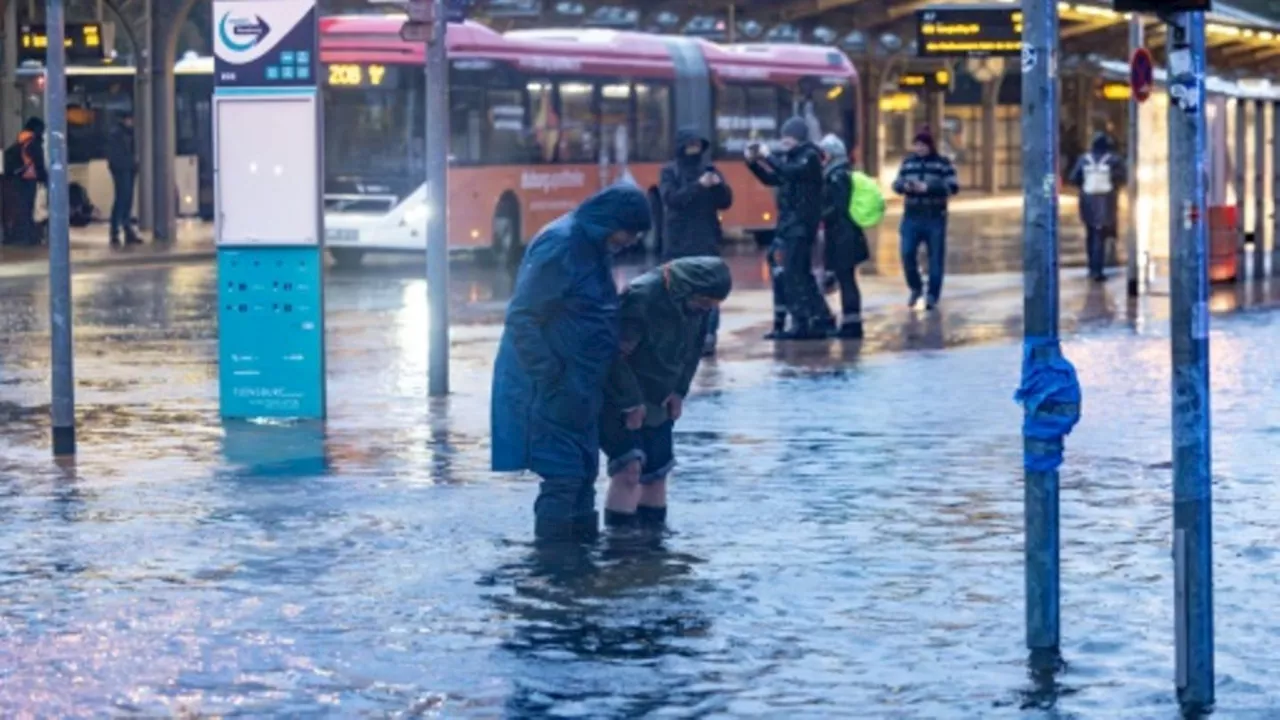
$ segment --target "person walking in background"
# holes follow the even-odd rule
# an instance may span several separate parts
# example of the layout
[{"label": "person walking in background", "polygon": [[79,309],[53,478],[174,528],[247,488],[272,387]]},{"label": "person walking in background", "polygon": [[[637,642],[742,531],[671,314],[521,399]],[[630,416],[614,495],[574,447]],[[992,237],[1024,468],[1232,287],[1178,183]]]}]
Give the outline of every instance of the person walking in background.
[{"label": "person walking in background", "polygon": [[40,233],[34,216],[39,186],[48,182],[44,141],[45,124],[41,119],[32,117],[26,122],[15,143],[9,146],[4,152],[4,171],[12,191],[10,195],[15,203],[11,216],[12,244],[24,246],[35,246],[41,243]]},{"label": "person walking in background", "polygon": [[706,317],[730,294],[732,283],[728,266],[718,257],[692,257],[670,261],[632,281],[621,297],[620,353],[611,370],[601,421],[601,446],[609,460],[608,471],[611,479],[605,507],[605,524],[620,528],[638,523],[658,527],[666,522],[667,506],[666,481],[675,464],[672,426],[679,420],[702,354],[703,330]]},{"label": "person walking in background", "polygon": [[934,137],[926,127],[914,137],[913,153],[904,160],[893,184],[893,190],[904,197],[904,212],[900,228],[902,260],[905,278],[910,291],[909,306],[915,308],[925,291],[919,269],[918,251],[923,244],[927,249],[929,275],[926,301],[928,309],[933,310],[940,300],[945,270],[948,199],[959,192],[957,173],[950,160],[938,153]]},{"label": "person walking in background", "polygon": [[[766,337],[770,339],[797,340],[826,338],[834,328],[834,322],[819,289],[812,270],[812,254],[822,216],[823,166],[821,152],[811,141],[807,122],[802,117],[793,117],[783,124],[780,153],[772,153],[760,143],[749,144],[745,154],[749,169],[763,184],[777,188],[778,217],[774,244],[770,251],[775,285],[775,314],[773,331]],[[790,330],[783,327],[788,314],[791,320]]]},{"label": "person walking in background", "polygon": [[863,335],[861,312],[861,296],[857,281],[857,266],[869,258],[869,247],[864,231],[854,221],[850,213],[853,182],[847,147],[839,137],[829,134],[822,139],[820,146],[826,158],[823,198],[823,221],[825,241],[825,263],[827,271],[833,274],[840,290],[841,304],[841,323],[837,336],[844,339],[861,339]]},{"label": "person walking in background", "polygon": [[[685,128],[678,132],[676,138],[676,159],[661,170],[660,194],[663,205],[664,234],[663,260],[671,260],[690,257],[719,257],[723,234],[719,213],[732,207],[733,198],[732,191],[721,173],[704,158],[711,143],[694,128]],[[719,321],[719,311],[717,306],[706,314],[707,326],[702,346],[703,354],[710,356],[715,352]]]},{"label": "person walking in background", "polygon": [[142,240],[135,232],[133,226],[133,202],[137,170],[137,159],[133,115],[126,111],[111,132],[107,149],[108,167],[113,181],[114,199],[110,219],[110,245],[119,246],[121,242],[121,230],[125,233],[124,242],[129,245],[141,244]]},{"label": "person walking in background", "polygon": [[613,254],[634,244],[652,226],[647,196],[638,187],[620,184],[604,189],[585,201],[579,208],[546,226],[531,242],[517,275],[494,367],[491,414],[492,470],[499,472],[530,470],[542,478],[535,508],[535,536],[545,540],[591,540],[598,532],[594,485],[599,469],[599,420],[607,376],[618,354],[618,295],[613,276]]},{"label": "person walking in background", "polygon": [[1112,151],[1112,145],[1105,133],[1098,132],[1093,138],[1090,151],[1079,158],[1069,177],[1069,182],[1080,189],[1078,205],[1081,219],[1086,229],[1086,243],[1089,276],[1096,282],[1105,281],[1106,242],[1109,230],[1116,226],[1117,197],[1119,189],[1127,183],[1127,170],[1125,159]]}]

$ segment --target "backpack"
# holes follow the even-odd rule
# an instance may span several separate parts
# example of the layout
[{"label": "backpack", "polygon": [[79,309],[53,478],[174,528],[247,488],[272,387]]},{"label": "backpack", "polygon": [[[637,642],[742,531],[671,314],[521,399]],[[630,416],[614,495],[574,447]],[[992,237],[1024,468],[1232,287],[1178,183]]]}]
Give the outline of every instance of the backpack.
[{"label": "backpack", "polygon": [[870,229],[880,224],[884,217],[886,209],[886,202],[883,194],[877,182],[868,175],[860,171],[851,171],[852,187],[849,204],[849,214],[854,223],[860,228],[864,230]]},{"label": "backpack", "polygon": [[1091,154],[1085,154],[1083,158],[1083,174],[1082,193],[1089,195],[1107,195],[1113,191],[1112,173],[1109,153],[1096,160]]}]

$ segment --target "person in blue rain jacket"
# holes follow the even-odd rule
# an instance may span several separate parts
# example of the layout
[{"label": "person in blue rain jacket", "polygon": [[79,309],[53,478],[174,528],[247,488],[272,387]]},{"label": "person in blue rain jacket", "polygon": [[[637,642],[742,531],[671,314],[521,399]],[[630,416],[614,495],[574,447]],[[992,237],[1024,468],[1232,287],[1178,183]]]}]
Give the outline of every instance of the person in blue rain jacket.
[{"label": "person in blue rain jacket", "polygon": [[493,471],[531,471],[542,478],[535,506],[535,535],[541,539],[591,539],[598,531],[594,484],[599,471],[599,419],[609,370],[619,351],[618,324],[619,297],[612,273],[612,254],[635,243],[652,226],[648,198],[638,187],[619,184],[595,194],[574,211],[547,225],[531,242],[517,275],[494,368],[491,417]]}]

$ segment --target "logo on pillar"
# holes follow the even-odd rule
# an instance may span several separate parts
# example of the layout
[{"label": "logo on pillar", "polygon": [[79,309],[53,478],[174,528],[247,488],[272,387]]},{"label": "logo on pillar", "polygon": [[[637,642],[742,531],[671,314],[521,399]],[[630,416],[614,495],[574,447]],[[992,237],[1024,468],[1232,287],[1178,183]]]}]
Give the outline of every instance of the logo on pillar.
[{"label": "logo on pillar", "polygon": [[270,32],[270,26],[259,14],[252,19],[234,18],[228,12],[223,15],[219,23],[219,31],[222,44],[233,51],[242,52],[250,50],[259,44]]}]

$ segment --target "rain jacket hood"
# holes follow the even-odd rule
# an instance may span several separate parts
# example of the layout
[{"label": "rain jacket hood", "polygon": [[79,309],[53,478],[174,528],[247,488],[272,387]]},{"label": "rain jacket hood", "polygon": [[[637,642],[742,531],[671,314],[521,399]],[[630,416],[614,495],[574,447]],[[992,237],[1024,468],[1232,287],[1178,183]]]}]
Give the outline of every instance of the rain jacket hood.
[{"label": "rain jacket hood", "polygon": [[652,221],[647,196],[635,185],[619,184],[604,189],[589,198],[571,214],[572,224],[580,230],[584,239],[603,246],[608,238],[617,231],[625,231],[638,234],[646,232],[651,228]]},{"label": "rain jacket hood", "polygon": [[[675,152],[676,159],[683,164],[698,165],[702,164],[705,154],[710,147],[710,141],[695,128],[686,127],[679,129],[676,135]],[[702,154],[696,157],[685,154],[685,150],[687,146],[695,141],[700,143],[702,148]]]},{"label": "rain jacket hood", "polygon": [[671,300],[678,303],[695,296],[699,296],[723,300],[727,298],[732,288],[732,279],[728,266],[718,258],[694,258],[677,259],[662,266],[664,285]]}]

